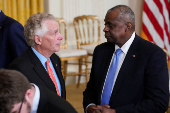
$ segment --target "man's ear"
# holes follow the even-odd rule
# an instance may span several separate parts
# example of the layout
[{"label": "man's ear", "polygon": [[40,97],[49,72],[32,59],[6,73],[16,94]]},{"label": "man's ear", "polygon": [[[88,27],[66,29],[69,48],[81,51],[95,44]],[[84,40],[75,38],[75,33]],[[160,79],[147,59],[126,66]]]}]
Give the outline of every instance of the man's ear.
[{"label": "man's ear", "polygon": [[31,89],[28,89],[25,94],[25,98],[27,102],[31,102],[32,98],[32,93]]},{"label": "man's ear", "polygon": [[126,32],[132,28],[132,25],[129,21],[128,23],[127,21],[126,26],[125,32]]},{"label": "man's ear", "polygon": [[41,45],[42,38],[40,36],[36,35],[34,36],[34,40],[37,45]]}]

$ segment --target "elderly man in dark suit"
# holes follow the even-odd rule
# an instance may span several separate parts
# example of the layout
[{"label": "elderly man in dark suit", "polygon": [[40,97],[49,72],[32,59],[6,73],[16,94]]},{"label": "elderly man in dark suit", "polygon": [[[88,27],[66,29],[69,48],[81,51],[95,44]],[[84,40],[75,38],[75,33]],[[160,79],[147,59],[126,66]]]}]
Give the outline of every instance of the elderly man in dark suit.
[{"label": "elderly man in dark suit", "polygon": [[77,113],[75,109],[64,99],[59,96],[55,93],[48,89],[41,87],[40,87],[35,84],[30,84],[28,80],[24,75],[19,72],[14,70],[0,69],[0,113]]},{"label": "elderly man in dark suit", "polygon": [[20,23],[13,19],[7,16],[0,10],[0,68],[8,68],[11,62],[16,58],[22,54],[28,47],[28,46],[25,39],[24,34],[24,29],[22,25]]},{"label": "elderly man in dark suit", "polygon": [[135,33],[135,17],[134,12],[127,6],[123,5],[119,5],[109,9],[104,19],[105,23],[105,27],[103,31],[105,32],[105,37],[107,40],[107,42],[100,45],[95,48],[93,56],[93,62],[91,72],[90,79],[84,92],[84,101],[83,99],[84,109],[89,113],[163,113],[167,110],[168,106],[169,96],[169,81],[167,65],[166,60],[166,56],[163,50],[156,45],[141,38]]},{"label": "elderly man in dark suit", "polygon": [[63,38],[61,34],[59,32],[59,28],[56,19],[53,15],[44,13],[33,14],[28,20],[24,28],[24,34],[27,42],[31,47],[28,48],[21,56],[17,58],[11,63],[10,68],[10,69],[14,69],[19,71],[25,75],[31,83],[34,83],[41,86],[46,87],[55,92],[59,95],[64,98],[66,98],[65,85],[61,71],[61,65],[60,58],[54,53],[60,50],[60,42]]}]

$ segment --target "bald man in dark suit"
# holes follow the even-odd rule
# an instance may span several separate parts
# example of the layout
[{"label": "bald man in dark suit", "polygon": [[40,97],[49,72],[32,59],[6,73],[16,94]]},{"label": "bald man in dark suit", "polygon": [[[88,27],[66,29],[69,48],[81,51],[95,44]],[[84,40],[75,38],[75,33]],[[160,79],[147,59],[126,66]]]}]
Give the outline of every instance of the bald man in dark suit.
[{"label": "bald man in dark suit", "polygon": [[[104,19],[105,23],[105,27],[103,30],[105,33],[106,42],[97,46],[94,51],[93,56],[92,68],[91,70],[90,79],[84,92],[84,96],[83,103],[85,111],[89,113],[165,113],[168,107],[169,95],[169,78],[167,64],[166,60],[166,56],[164,52],[161,48],[154,44],[139,37],[135,32],[135,17],[134,12],[127,6],[123,5],[119,5],[109,9]],[[117,50],[122,51],[117,54]],[[117,69],[114,71],[112,70]]]}]

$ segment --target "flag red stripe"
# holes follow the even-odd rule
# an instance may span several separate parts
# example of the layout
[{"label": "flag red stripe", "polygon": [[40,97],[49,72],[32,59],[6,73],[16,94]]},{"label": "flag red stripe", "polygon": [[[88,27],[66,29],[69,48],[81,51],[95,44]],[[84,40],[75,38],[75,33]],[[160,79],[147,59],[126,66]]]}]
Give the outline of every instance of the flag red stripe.
[{"label": "flag red stripe", "polygon": [[[152,42],[157,45],[153,39],[153,38],[147,28],[143,22],[142,24],[143,32],[144,32],[150,42]],[[165,44],[164,47],[166,50]]]},{"label": "flag red stripe", "polygon": [[164,0],[166,7],[166,8],[169,13],[169,4],[168,0]]},{"label": "flag red stripe", "polygon": [[[143,28],[143,32],[146,36],[148,39],[148,40],[153,42],[159,46],[164,47],[168,52],[168,56],[170,59],[170,42],[169,25],[169,19],[167,18],[170,18],[169,3],[169,1],[167,0],[153,0],[147,1],[149,0],[144,0],[144,7],[143,12],[144,16],[146,14],[147,17],[142,19],[146,19],[148,20],[143,20],[142,26]],[[154,29],[150,29],[150,27],[146,24],[152,24],[152,25]],[[156,33],[160,36],[158,37],[152,37]],[[155,11],[160,11],[157,13],[155,13]],[[154,7],[151,6],[155,5],[154,6]],[[162,40],[164,42],[162,43]],[[163,44],[164,44],[165,45],[161,45]],[[158,39],[159,38],[161,39]]]},{"label": "flag red stripe", "polygon": [[144,4],[144,11],[145,11],[147,15],[150,20],[150,21],[159,35],[164,42],[164,38],[163,31],[157,20],[151,11],[145,1]]},{"label": "flag red stripe", "polygon": [[153,39],[148,30],[144,23],[142,23],[142,25],[143,31],[149,40],[150,41],[154,43],[155,43],[153,40]]},{"label": "flag red stripe", "polygon": [[168,30],[168,26],[166,22],[165,17],[163,13],[163,7],[160,1],[158,0],[153,0],[157,6],[159,10],[163,17],[164,21],[164,27],[166,34],[168,38],[168,42],[170,43],[169,32]]}]

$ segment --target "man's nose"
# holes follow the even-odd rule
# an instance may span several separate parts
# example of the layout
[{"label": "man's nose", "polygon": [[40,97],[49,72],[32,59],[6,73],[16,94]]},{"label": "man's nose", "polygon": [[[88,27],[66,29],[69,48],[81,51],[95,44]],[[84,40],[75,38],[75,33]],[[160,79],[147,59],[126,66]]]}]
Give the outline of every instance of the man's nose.
[{"label": "man's nose", "polygon": [[107,25],[106,24],[103,30],[103,32],[109,31],[109,29]]},{"label": "man's nose", "polygon": [[63,38],[63,37],[59,32],[59,40],[62,40]]}]

